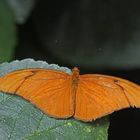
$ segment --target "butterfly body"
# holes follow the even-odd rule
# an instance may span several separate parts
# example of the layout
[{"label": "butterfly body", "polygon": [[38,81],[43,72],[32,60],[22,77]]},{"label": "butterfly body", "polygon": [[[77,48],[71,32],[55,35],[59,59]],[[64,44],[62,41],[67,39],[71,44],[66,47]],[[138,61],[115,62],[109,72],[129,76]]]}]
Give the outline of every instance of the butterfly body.
[{"label": "butterfly body", "polygon": [[110,114],[115,111],[125,108],[131,107],[135,107],[140,108],[140,86],[131,82],[127,80],[116,77],[98,74],[88,74],[80,75],[78,68],[72,68],[72,73],[68,74],[64,72],[56,70],[34,68],[21,70],[17,70],[9,73],[1,77],[0,78],[0,91],[11,94],[15,94],[22,97],[30,102],[45,113],[52,117],[59,118],[66,118],[73,117],[80,120],[85,121],[91,121],[104,116]]}]

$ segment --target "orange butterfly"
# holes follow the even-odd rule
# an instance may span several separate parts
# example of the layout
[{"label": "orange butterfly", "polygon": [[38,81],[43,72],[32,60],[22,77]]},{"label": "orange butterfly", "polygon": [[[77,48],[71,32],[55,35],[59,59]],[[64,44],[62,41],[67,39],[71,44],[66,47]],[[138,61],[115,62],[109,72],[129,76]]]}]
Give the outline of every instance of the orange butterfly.
[{"label": "orange butterfly", "polygon": [[55,70],[36,68],[27,69],[14,71],[5,75],[0,78],[0,91],[5,92],[11,94],[15,94],[20,96],[31,102],[33,104],[47,114],[52,117],[59,118],[68,118],[73,116],[75,118],[84,121],[91,121],[104,116],[118,110],[129,107],[140,107],[140,86],[137,85],[129,81],[119,78],[110,76],[95,74],[91,74],[79,75],[79,71],[76,67],[72,69],[71,75],[61,71]]}]

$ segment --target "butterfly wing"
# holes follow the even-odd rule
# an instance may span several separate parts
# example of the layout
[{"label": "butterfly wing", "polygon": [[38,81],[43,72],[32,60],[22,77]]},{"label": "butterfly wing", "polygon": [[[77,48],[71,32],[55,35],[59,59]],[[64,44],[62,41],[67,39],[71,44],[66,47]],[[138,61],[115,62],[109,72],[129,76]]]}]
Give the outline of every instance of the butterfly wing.
[{"label": "butterfly wing", "polygon": [[20,96],[29,101],[44,112],[53,117],[64,118],[69,117],[73,115],[73,106],[70,104],[73,104],[73,99],[71,95],[71,86],[70,75],[60,71],[55,70],[39,69],[27,69],[23,70],[18,70],[10,73],[0,78],[0,91],[12,94],[16,94]]},{"label": "butterfly wing", "polygon": [[74,117],[81,120],[86,121],[91,121],[104,116],[118,110],[129,107],[140,107],[140,87],[137,85],[129,81],[119,78],[111,76],[102,75],[94,74],[86,74],[80,76],[80,80],[76,95],[76,105]]}]

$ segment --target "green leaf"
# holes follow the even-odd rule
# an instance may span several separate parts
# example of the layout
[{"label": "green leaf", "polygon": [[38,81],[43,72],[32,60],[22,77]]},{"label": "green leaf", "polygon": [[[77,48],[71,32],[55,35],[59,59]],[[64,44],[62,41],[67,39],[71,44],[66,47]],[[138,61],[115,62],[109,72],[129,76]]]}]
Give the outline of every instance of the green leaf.
[{"label": "green leaf", "polygon": [[10,60],[13,54],[15,45],[16,45],[16,39],[15,26],[14,19],[12,15],[11,11],[8,6],[5,0],[0,0],[0,62],[6,61]]},{"label": "green leaf", "polygon": [[[109,124],[107,117],[89,123],[85,123],[80,121],[78,121],[72,118],[70,119],[57,119],[51,118],[44,114],[30,103],[21,98],[17,96],[0,93],[0,136],[1,140],[107,140],[107,132]],[[55,64],[50,65],[45,62],[41,61],[35,61],[31,59],[25,59],[21,61],[14,61],[10,63],[4,63],[0,65],[0,75],[3,75],[11,71],[19,69],[28,68],[39,68],[58,69],[65,72],[70,73],[70,69],[64,67],[60,67],[57,65],[53,65]]]}]

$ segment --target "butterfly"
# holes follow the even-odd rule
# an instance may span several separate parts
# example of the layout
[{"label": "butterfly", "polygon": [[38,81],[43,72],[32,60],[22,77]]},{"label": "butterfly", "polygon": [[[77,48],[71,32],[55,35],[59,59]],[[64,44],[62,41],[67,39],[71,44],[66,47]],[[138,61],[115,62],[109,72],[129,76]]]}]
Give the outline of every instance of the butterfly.
[{"label": "butterfly", "polygon": [[139,108],[140,106],[140,86],[134,83],[127,80],[116,77],[98,74],[88,74],[80,75],[78,67],[73,67],[71,74],[66,73],[58,70],[38,68],[33,68],[17,70],[0,77],[0,91],[6,93],[11,94],[15,94],[22,97],[30,102],[35,106],[48,115],[48,116],[56,118],[66,118],[73,117],[76,119],[87,122],[90,121],[95,120],[102,117],[112,113],[113,112],[122,109],[130,107],[134,107]]}]

